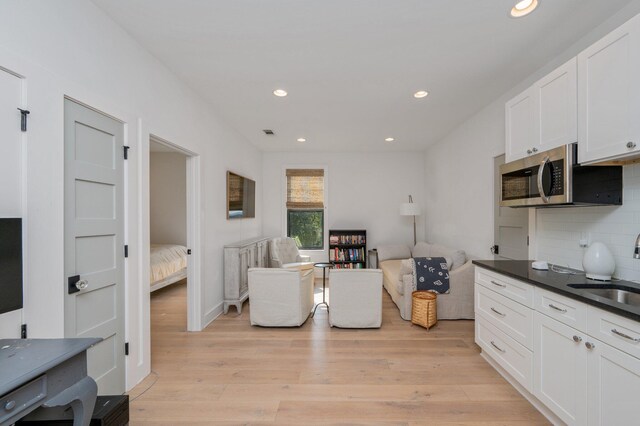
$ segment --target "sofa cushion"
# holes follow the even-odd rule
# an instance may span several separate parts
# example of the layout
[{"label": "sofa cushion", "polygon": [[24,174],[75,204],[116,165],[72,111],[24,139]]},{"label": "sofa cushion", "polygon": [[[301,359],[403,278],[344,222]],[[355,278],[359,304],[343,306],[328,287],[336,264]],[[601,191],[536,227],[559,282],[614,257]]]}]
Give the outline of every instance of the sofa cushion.
[{"label": "sofa cushion", "polygon": [[406,259],[411,257],[411,252],[409,248],[405,245],[381,245],[377,247],[378,261],[380,262],[392,259]]},{"label": "sofa cushion", "polygon": [[451,249],[447,247],[436,244],[432,244],[431,247],[431,257],[441,257],[450,258],[452,262],[448,270],[452,271],[464,265],[467,260],[465,252],[463,250],[459,250]]}]

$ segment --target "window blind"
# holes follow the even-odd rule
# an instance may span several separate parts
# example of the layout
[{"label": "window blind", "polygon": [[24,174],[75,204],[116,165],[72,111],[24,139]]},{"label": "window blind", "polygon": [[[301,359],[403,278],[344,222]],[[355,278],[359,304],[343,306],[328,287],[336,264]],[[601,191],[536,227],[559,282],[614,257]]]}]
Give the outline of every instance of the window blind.
[{"label": "window blind", "polygon": [[286,169],[287,185],[287,200],[286,205],[288,209],[315,209],[324,207],[324,169]]}]

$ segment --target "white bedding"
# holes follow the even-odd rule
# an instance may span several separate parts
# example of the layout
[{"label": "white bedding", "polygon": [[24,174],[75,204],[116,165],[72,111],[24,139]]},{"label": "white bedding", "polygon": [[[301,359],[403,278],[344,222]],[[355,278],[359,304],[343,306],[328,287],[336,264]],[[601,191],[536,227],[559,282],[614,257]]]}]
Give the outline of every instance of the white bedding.
[{"label": "white bedding", "polygon": [[151,244],[150,262],[151,264],[151,284],[158,282],[186,268],[187,266],[187,248],[181,245],[163,244]]}]

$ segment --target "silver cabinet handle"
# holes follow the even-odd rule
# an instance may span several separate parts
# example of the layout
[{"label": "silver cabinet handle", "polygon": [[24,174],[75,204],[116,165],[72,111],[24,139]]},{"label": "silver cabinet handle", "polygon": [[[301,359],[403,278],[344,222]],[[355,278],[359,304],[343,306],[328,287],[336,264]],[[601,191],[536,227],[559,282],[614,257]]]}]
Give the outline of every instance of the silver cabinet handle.
[{"label": "silver cabinet handle", "polygon": [[527,154],[531,155],[533,151],[530,149],[528,149],[527,152]]},{"label": "silver cabinet handle", "polygon": [[506,315],[506,314],[500,312],[495,309],[496,308],[491,307],[490,309],[495,313],[503,317],[507,316]]},{"label": "silver cabinet handle", "polygon": [[629,141],[628,143],[627,141],[626,147],[630,149],[632,149],[636,147],[636,143],[632,142],[634,141]]},{"label": "silver cabinet handle", "polygon": [[495,285],[503,288],[506,288],[506,285],[498,283],[498,282],[491,280],[490,282]]},{"label": "silver cabinet handle", "polygon": [[83,290],[87,288],[89,283],[88,284],[88,280],[86,280],[82,279],[84,280],[79,280],[75,285],[78,290]]},{"label": "silver cabinet handle", "polygon": [[502,349],[493,342],[495,341],[492,341],[490,342],[493,347],[499,351],[503,353],[507,352],[503,349]]},{"label": "silver cabinet handle", "polygon": [[534,153],[538,152],[538,150],[535,146],[534,148],[533,146],[532,151]]},{"label": "silver cabinet handle", "polygon": [[545,156],[543,160],[541,161],[538,172],[537,179],[537,185],[539,194],[544,203],[549,203],[549,197],[545,194],[543,186],[543,175],[544,169],[547,164],[550,160],[548,156]]},{"label": "silver cabinet handle", "polygon": [[611,332],[623,338],[627,339],[636,343],[640,342],[640,338],[634,338],[626,334],[621,332],[616,329],[612,329]]},{"label": "silver cabinet handle", "polygon": [[595,348],[595,344],[594,344],[590,342],[585,342],[585,344],[586,348],[591,350]]},{"label": "silver cabinet handle", "polygon": [[582,338],[576,335],[573,336],[573,341],[577,343],[580,343],[582,340]]},{"label": "silver cabinet handle", "polygon": [[552,304],[548,304],[549,307],[553,309],[562,313],[566,313],[568,311],[565,309],[563,309],[556,306]]}]

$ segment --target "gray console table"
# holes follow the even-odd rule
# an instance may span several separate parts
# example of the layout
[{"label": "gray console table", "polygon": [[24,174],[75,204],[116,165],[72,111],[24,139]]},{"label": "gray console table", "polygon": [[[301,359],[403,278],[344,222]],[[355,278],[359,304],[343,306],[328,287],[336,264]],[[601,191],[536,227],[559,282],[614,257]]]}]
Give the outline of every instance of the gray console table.
[{"label": "gray console table", "polygon": [[0,339],[0,426],[10,425],[40,407],[50,408],[71,406],[74,414],[74,426],[89,426],[97,394],[97,384],[87,373],[86,350],[102,340],[98,338],[82,338],[80,339]]}]

